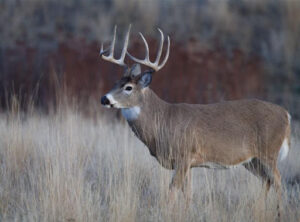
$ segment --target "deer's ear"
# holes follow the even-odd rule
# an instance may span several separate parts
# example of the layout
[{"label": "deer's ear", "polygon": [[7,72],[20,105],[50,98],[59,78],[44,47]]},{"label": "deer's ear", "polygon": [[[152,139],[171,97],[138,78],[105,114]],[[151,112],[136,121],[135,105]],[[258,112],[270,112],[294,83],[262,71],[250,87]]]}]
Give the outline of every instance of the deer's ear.
[{"label": "deer's ear", "polygon": [[128,77],[130,74],[130,70],[127,65],[126,67],[125,65],[124,70],[123,74],[124,72],[123,76],[125,77]]},{"label": "deer's ear", "polygon": [[139,85],[143,88],[144,88],[150,85],[150,84],[152,80],[152,74],[151,72],[147,72],[145,73],[144,73],[142,77],[141,77],[139,81]]},{"label": "deer's ear", "polygon": [[131,67],[130,72],[130,74],[133,78],[139,76],[141,73],[141,68],[140,64],[135,64]]}]

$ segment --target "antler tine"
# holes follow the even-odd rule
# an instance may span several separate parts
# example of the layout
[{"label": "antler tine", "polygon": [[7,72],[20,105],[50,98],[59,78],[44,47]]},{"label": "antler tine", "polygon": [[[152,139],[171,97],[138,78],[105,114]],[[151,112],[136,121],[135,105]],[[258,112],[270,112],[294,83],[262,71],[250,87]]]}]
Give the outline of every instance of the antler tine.
[{"label": "antler tine", "polygon": [[107,56],[103,55],[109,50],[103,50],[103,44],[101,44],[100,56],[105,60],[122,66],[126,66],[126,63],[125,65],[124,61],[126,54],[128,46],[129,41],[129,37],[130,33],[131,25],[129,25],[128,31],[127,31],[125,39],[124,44],[121,55],[119,59],[115,59],[114,56],[114,51],[116,36],[117,26],[114,27],[114,33],[113,40],[112,40],[109,52],[109,55]]},{"label": "antler tine", "polygon": [[103,43],[101,43],[101,47],[99,55],[100,53],[100,57],[101,56],[107,52],[109,50],[104,50],[103,47]]},{"label": "antler tine", "polygon": [[107,57],[113,58],[114,52],[115,43],[116,37],[117,26],[115,24],[114,29],[114,34],[113,39],[111,43],[109,56]]},{"label": "antler tine", "polygon": [[161,57],[163,46],[164,41],[164,37],[163,32],[159,29],[157,30],[160,32],[161,38],[157,55],[155,62],[151,62],[149,58],[149,47],[147,42],[141,32],[140,35],[145,45],[146,50],[145,57],[142,61],[142,59],[138,59],[133,56],[128,52],[127,53],[130,58],[134,61],[138,63],[142,64],[151,68],[155,71],[159,71],[165,65],[167,61],[169,56],[170,44],[170,39],[168,35],[168,43],[166,55],[162,63],[162,64],[159,65],[159,61]]},{"label": "antler tine", "polygon": [[164,36],[162,31],[158,28],[159,33],[160,31],[161,37],[161,38],[158,50],[159,50],[157,54],[157,55],[156,59],[154,63],[155,63],[157,66],[161,57],[163,47],[164,41]]},{"label": "antler tine", "polygon": [[146,50],[145,55],[145,61],[150,62],[149,57],[149,47],[147,42],[142,33],[141,32],[139,33],[145,45]]},{"label": "antler tine", "polygon": [[120,59],[119,60],[124,62],[124,61],[126,54],[129,42],[129,37],[131,28],[131,24],[130,24],[127,32],[126,35],[124,42],[124,44]]},{"label": "antler tine", "polygon": [[162,64],[158,66],[158,69],[164,68],[163,67],[166,63],[169,57],[170,47],[170,38],[168,35],[168,39],[167,37],[168,41],[167,50],[166,55],[162,63],[160,63]]}]

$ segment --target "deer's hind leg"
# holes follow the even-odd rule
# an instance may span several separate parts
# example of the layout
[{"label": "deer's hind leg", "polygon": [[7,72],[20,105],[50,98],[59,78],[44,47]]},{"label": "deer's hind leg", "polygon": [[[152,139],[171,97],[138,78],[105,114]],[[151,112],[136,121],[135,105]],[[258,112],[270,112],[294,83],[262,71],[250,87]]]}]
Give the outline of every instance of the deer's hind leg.
[{"label": "deer's hind leg", "polygon": [[262,179],[263,185],[264,195],[266,201],[268,193],[269,192],[272,181],[273,180],[272,175],[270,175],[268,167],[261,162],[258,158],[254,158],[249,162],[244,164],[244,167],[249,171],[259,178]]},{"label": "deer's hind leg", "polygon": [[278,201],[277,208],[278,212],[278,216],[280,219],[280,214],[281,216],[283,210],[282,209],[282,193],[281,180],[281,176],[279,171],[277,167],[275,167],[273,171],[274,178],[273,182],[275,190],[277,194]]},{"label": "deer's hind leg", "polygon": [[276,162],[271,164],[265,164],[264,162],[257,158],[253,158],[253,160],[248,163],[244,164],[244,167],[255,175],[263,180],[263,188],[265,188],[261,191],[265,191],[265,196],[264,194],[265,201],[266,201],[268,193],[270,189],[271,185],[273,185],[277,194],[278,198],[277,211],[278,209],[278,217],[280,217],[281,211],[282,202],[281,195],[281,178],[280,173],[276,165]]}]

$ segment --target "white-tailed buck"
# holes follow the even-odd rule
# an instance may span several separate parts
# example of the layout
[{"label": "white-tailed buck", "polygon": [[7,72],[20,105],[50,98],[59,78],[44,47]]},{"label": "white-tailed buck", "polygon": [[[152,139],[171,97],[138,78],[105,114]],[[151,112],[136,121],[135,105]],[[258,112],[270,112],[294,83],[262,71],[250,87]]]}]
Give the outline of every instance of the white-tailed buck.
[{"label": "white-tailed buck", "polygon": [[[120,59],[114,59],[114,49],[116,38],[116,28],[115,26],[113,39],[109,50],[104,50],[102,45],[100,54],[103,59],[126,67],[124,75],[106,95],[101,98],[101,102],[104,106],[120,109],[136,136],[148,147],[150,152],[164,168],[176,170],[170,186],[170,195],[174,196],[174,190],[181,189],[189,196],[191,187],[191,168],[196,167],[216,168],[225,169],[239,165],[243,165],[248,170],[263,179],[267,195],[270,186],[274,185],[280,199],[281,193],[281,178],[277,166],[277,159],[282,160],[288,155],[290,140],[290,115],[285,109],[277,105],[255,99],[230,101],[211,104],[189,104],[183,103],[175,104],[169,103],[159,98],[149,87],[153,74],[163,68],[169,56],[170,40],[168,36],[166,55],[160,64],[163,48],[164,36],[160,29],[161,38],[156,59],[152,63],[149,58],[149,48],[144,36],[140,33],[146,49],[145,59],[141,60],[134,57],[127,52],[129,38],[130,26],[126,35],[124,45]],[[126,54],[136,63],[130,68],[123,62]],[[142,72],[139,64],[145,65],[151,69]]]}]

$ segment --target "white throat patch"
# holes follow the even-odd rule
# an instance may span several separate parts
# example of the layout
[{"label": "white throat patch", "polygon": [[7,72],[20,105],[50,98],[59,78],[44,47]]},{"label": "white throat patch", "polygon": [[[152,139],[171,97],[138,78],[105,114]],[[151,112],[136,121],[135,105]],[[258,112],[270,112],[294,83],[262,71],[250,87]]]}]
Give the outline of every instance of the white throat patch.
[{"label": "white throat patch", "polygon": [[135,106],[131,108],[122,108],[121,113],[122,111],[122,114],[126,120],[131,121],[137,119],[139,115],[141,110],[140,107],[136,106]]}]

